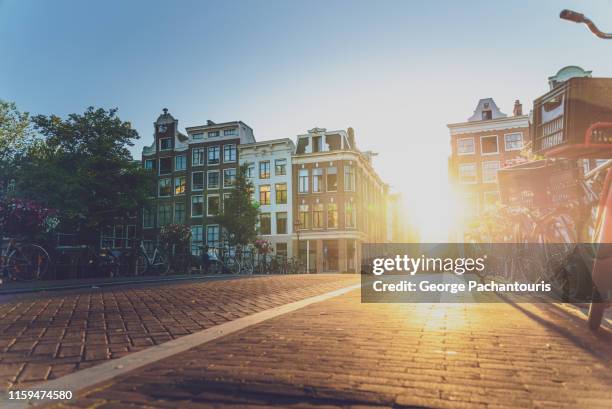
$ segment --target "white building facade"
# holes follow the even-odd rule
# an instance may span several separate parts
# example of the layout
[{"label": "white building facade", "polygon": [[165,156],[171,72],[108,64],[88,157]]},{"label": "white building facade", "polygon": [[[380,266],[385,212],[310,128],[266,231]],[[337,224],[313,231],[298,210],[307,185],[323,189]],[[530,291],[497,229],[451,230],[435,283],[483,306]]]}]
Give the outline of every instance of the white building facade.
[{"label": "white building facade", "polygon": [[289,257],[293,257],[293,223],[292,210],[293,206],[292,167],[291,157],[296,147],[290,138],[279,139],[239,145],[239,157],[240,165],[248,164],[248,175],[254,186],[254,200],[260,204],[259,236],[271,243],[274,250],[274,254]]}]

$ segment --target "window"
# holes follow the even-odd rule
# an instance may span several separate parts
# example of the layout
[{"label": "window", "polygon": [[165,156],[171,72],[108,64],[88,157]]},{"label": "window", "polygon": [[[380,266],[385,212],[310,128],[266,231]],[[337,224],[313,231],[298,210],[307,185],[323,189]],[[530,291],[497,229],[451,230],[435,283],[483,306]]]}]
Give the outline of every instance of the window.
[{"label": "window", "polygon": [[208,225],[206,228],[207,236],[206,240],[209,247],[216,248],[219,246],[219,238],[220,230],[218,225]]},{"label": "window", "polygon": [[143,228],[153,228],[154,226],[154,212],[150,210],[145,208],[144,210],[143,208]]},{"label": "window", "polygon": [[300,229],[309,229],[310,227],[309,207],[307,204],[303,204],[299,206],[299,215]]},{"label": "window", "polygon": [[476,164],[474,163],[468,163],[466,164],[460,164],[458,170],[459,182],[463,184],[470,184],[477,183]]},{"label": "window", "polygon": [[235,168],[232,168],[228,169],[224,169],[223,173],[224,175],[223,180],[223,184],[224,188],[229,188],[234,186],[236,181],[236,170]]},{"label": "window", "polygon": [[487,162],[483,162],[482,164],[483,178],[483,182],[488,183],[495,183],[497,180],[497,171],[500,167],[500,161],[489,161]]},{"label": "window", "polygon": [[214,137],[219,137],[220,135],[220,131],[209,131],[207,134],[209,138]]},{"label": "window", "polygon": [[193,172],[192,175],[192,191],[194,191],[203,190],[204,186],[204,172]]},{"label": "window", "polygon": [[192,151],[192,166],[199,166],[204,165],[204,148],[194,148]]},{"label": "window", "polygon": [[202,217],[203,215],[203,196],[199,195],[197,196],[192,196],[191,201],[191,217]]},{"label": "window", "polygon": [[177,171],[181,171],[186,169],[186,156],[184,155],[180,155],[175,157],[175,170]]},{"label": "window", "polygon": [[323,150],[322,147],[322,137],[320,136],[313,136],[312,139],[313,144],[312,151],[313,152],[319,152]]},{"label": "window", "polygon": [[327,191],[329,192],[333,192],[337,191],[337,184],[338,180],[337,175],[337,168],[335,167],[329,167],[327,170],[327,178],[326,182],[327,186]]},{"label": "window", "polygon": [[185,203],[181,202],[177,202],[176,204],[175,202],[174,213],[174,223],[177,224],[183,224],[185,221]]},{"label": "window", "polygon": [[271,233],[271,217],[270,213],[261,213],[260,216],[260,234],[265,235],[270,235]]},{"label": "window", "polygon": [[287,213],[285,212],[277,212],[276,215],[276,234],[287,234],[288,230],[287,229]]},{"label": "window", "polygon": [[285,183],[281,183],[279,184],[275,184],[276,198],[276,204],[287,204],[287,184]]},{"label": "window", "polygon": [[195,140],[203,140],[204,138],[204,134],[202,133],[196,133],[192,135],[192,139]]},{"label": "window", "polygon": [[208,147],[208,165],[218,165],[220,161],[220,151],[219,146]]},{"label": "window", "polygon": [[210,189],[218,189],[220,186],[220,175],[219,171],[209,171],[207,175],[207,188]]},{"label": "window", "polygon": [[237,135],[237,129],[233,128],[235,129],[226,129],[223,131],[223,135],[226,136],[232,136]]},{"label": "window", "polygon": [[269,179],[270,177],[270,162],[268,161],[263,161],[259,162],[259,178],[262,179]]},{"label": "window", "polygon": [[497,154],[498,152],[498,147],[497,136],[495,135],[493,136],[485,136],[481,137],[481,152],[483,155],[490,154]]},{"label": "window", "polygon": [[152,170],[155,168],[155,161],[152,159],[146,159],[144,165],[145,169]]},{"label": "window", "polygon": [[223,158],[224,163],[233,162],[237,161],[236,160],[236,146],[235,144],[232,144],[228,145],[224,145],[224,160]]},{"label": "window", "polygon": [[287,243],[285,242],[277,242],[276,245],[276,254],[279,256],[286,258],[288,254],[287,251]]},{"label": "window", "polygon": [[159,161],[159,175],[164,175],[172,173],[172,160],[171,156],[166,158],[160,158]]},{"label": "window", "polygon": [[174,189],[174,194],[177,195],[184,194],[186,190],[186,176],[182,176],[178,177],[175,177],[174,182],[175,180]]},{"label": "window", "polygon": [[159,179],[159,188],[158,193],[159,197],[164,197],[171,196],[172,194],[172,183],[170,178]]},{"label": "window", "polygon": [[315,168],[312,173],[313,175],[313,184],[312,191],[315,192],[322,192],[323,190],[323,169],[319,168]]},{"label": "window", "polygon": [[203,243],[203,226],[199,225],[192,225],[191,228],[191,247],[192,255],[200,256],[202,251],[201,247]]},{"label": "window", "polygon": [[158,226],[161,227],[166,225],[172,223],[172,219],[173,213],[172,204],[160,204],[158,208]]},{"label": "window", "polygon": [[350,228],[352,228],[356,227],[356,211],[355,206],[354,204],[350,202],[346,202],[345,205],[345,227]]},{"label": "window", "polygon": [[324,226],[324,206],[322,203],[318,203],[313,206],[313,228],[323,228]]},{"label": "window", "polygon": [[220,210],[220,196],[218,195],[208,195],[207,198],[207,216],[217,216]]},{"label": "window", "polygon": [[275,162],[275,175],[279,176],[282,175],[286,175],[286,166],[287,162],[286,159],[276,159]]},{"label": "window", "polygon": [[248,178],[253,178],[254,176],[255,165],[251,163],[247,165],[246,176]]},{"label": "window", "polygon": [[271,189],[270,185],[261,185],[259,188],[259,201],[261,205],[270,205],[271,197],[270,198],[271,194],[270,188]]},{"label": "window", "polygon": [[165,150],[171,150],[172,148],[172,138],[163,138],[159,139],[159,149],[160,151]]},{"label": "window", "polygon": [[457,140],[457,151],[458,155],[462,155],[473,154],[475,153],[475,145],[474,138],[461,138]]},{"label": "window", "polygon": [[492,118],[492,111],[490,110],[483,110],[481,116],[482,114],[482,120],[491,120]]},{"label": "window", "polygon": [[338,211],[337,204],[335,203],[329,203],[327,206],[327,227],[330,228],[337,228],[338,226]]},{"label": "window", "polygon": [[521,150],[523,147],[523,138],[522,133],[511,133],[513,134],[508,134],[504,135],[505,146],[504,147],[506,151],[510,151]]},{"label": "window", "polygon": [[307,193],[309,190],[308,173],[308,169],[300,169],[299,171],[298,178],[299,176],[298,185],[298,192],[301,193]]},{"label": "window", "polygon": [[353,166],[349,165],[345,165],[344,168],[344,190],[347,191],[354,191],[355,189],[355,171]]}]

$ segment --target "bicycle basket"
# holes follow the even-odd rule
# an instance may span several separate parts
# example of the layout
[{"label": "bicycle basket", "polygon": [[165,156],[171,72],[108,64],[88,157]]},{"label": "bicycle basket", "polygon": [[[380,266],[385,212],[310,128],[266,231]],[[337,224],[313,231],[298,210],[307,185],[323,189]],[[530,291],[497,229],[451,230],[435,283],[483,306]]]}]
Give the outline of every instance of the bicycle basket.
[{"label": "bicycle basket", "polygon": [[553,208],[571,201],[581,199],[583,192],[580,182],[582,178],[582,167],[578,166],[577,161],[565,160],[550,161],[546,160],[529,162],[498,170],[498,182],[500,190],[501,203],[511,207],[522,207],[531,209],[540,208]]}]

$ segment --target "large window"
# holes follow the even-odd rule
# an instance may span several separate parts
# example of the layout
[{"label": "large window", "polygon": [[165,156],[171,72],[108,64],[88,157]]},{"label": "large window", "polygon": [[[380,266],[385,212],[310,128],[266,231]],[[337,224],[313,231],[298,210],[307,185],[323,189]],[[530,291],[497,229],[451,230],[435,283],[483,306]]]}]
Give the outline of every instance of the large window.
[{"label": "large window", "polygon": [[159,197],[167,197],[172,195],[172,179],[168,178],[164,178],[159,180],[159,186],[158,193]]},{"label": "large window", "polygon": [[327,206],[327,227],[330,228],[337,228],[338,226],[338,208],[336,203],[329,203]]},{"label": "large window", "polygon": [[272,234],[271,229],[271,217],[270,213],[261,213],[260,216],[260,234],[264,235],[268,235]]},{"label": "large window", "polygon": [[485,136],[481,137],[481,153],[484,155],[491,154],[495,154],[499,153],[498,144],[498,139],[496,135],[492,135],[494,136]]},{"label": "large window", "polygon": [[300,224],[299,228],[302,229],[309,229],[310,227],[310,218],[309,207],[307,204],[303,204],[299,206],[299,220]]},{"label": "large window", "polygon": [[335,167],[329,167],[327,170],[327,178],[326,183],[328,192],[333,192],[337,191],[338,178],[337,175],[337,168]]},{"label": "large window", "polygon": [[495,183],[497,180],[497,171],[500,167],[500,161],[488,161],[482,163],[483,178],[483,182],[488,183]]},{"label": "large window", "polygon": [[260,161],[259,164],[259,178],[262,179],[269,179],[270,177],[270,162],[268,161]]},{"label": "large window", "polygon": [[346,202],[345,205],[345,227],[350,228],[352,228],[356,227],[356,211],[355,206],[354,204],[350,202]]},{"label": "large window", "polygon": [[235,128],[231,129],[226,129],[223,131],[223,135],[226,136],[232,136],[237,135],[237,129]]},{"label": "large window", "polygon": [[224,163],[233,162],[237,161],[236,160],[236,145],[234,144],[228,144],[224,145],[224,157],[223,159]]},{"label": "large window", "polygon": [[196,191],[203,190],[204,188],[204,172],[193,172],[192,175],[192,191]]},{"label": "large window", "polygon": [[235,168],[232,168],[228,169],[224,169],[224,173],[223,184],[224,188],[229,188],[234,186],[236,181],[236,170]]},{"label": "large window", "polygon": [[185,155],[179,155],[175,157],[175,170],[177,171],[181,171],[186,169],[187,160]]},{"label": "large window", "polygon": [[170,156],[166,158],[160,158],[159,161],[159,175],[164,175],[172,173],[172,165],[173,160]]},{"label": "large window", "polygon": [[287,184],[285,183],[278,183],[280,184],[275,184],[276,198],[276,204],[286,204],[287,202]]},{"label": "large window", "polygon": [[470,184],[477,183],[477,178],[476,163],[468,163],[466,164],[459,164],[458,170],[459,182],[463,184]]},{"label": "large window", "polygon": [[194,148],[192,151],[192,166],[197,166],[204,165],[204,148]]},{"label": "large window", "polygon": [[220,135],[220,131],[209,131],[207,134],[209,138],[214,137],[219,137]]},{"label": "large window", "polygon": [[287,225],[287,213],[285,212],[277,212],[276,215],[276,234],[285,234],[288,232]]},{"label": "large window", "polygon": [[246,177],[249,178],[254,178],[255,166],[253,163],[249,163],[247,166],[246,173]]},{"label": "large window", "polygon": [[167,150],[171,150],[172,148],[172,138],[161,138],[160,140],[159,138],[159,143],[160,147],[159,148],[160,151]]},{"label": "large window", "polygon": [[181,176],[179,177],[175,177],[174,180],[175,181],[174,186],[174,194],[176,195],[180,195],[185,193],[186,189],[186,176]]},{"label": "large window", "polygon": [[506,151],[512,151],[521,150],[523,147],[523,137],[522,133],[518,132],[520,133],[516,133],[508,134],[504,135],[505,146],[504,147]]},{"label": "large window", "polygon": [[144,165],[145,169],[150,170],[154,170],[155,168],[155,160],[151,159],[146,159]]},{"label": "large window", "polygon": [[203,226],[199,225],[192,225],[191,228],[191,249],[193,255],[200,256],[201,254],[201,247],[203,243]]},{"label": "large window", "polygon": [[298,192],[301,193],[307,193],[309,190],[308,173],[308,169],[300,169],[298,175]]},{"label": "large window", "polygon": [[276,159],[275,162],[275,175],[278,176],[282,175],[286,175],[286,170],[287,160],[285,159]]},{"label": "large window", "polygon": [[313,182],[312,191],[315,192],[322,192],[323,190],[323,169],[321,168],[314,168],[312,172],[313,176]]},{"label": "large window", "polygon": [[220,161],[220,150],[219,146],[213,146],[208,148],[208,165],[218,165]]},{"label": "large window", "polygon": [[181,202],[177,202],[175,203],[174,212],[174,223],[177,224],[183,224],[185,221],[185,203]]},{"label": "large window", "polygon": [[173,208],[172,204],[160,204],[158,207],[158,226],[161,227],[166,225],[172,223],[172,216]]},{"label": "large window", "polygon": [[203,215],[203,196],[199,195],[197,196],[192,196],[191,201],[191,217],[202,217]]},{"label": "large window", "polygon": [[192,139],[195,140],[203,140],[204,138],[204,134],[202,133],[194,133],[196,134],[192,134]]},{"label": "large window", "polygon": [[218,225],[208,225],[206,228],[207,235],[206,240],[207,241],[207,245],[212,248],[216,248],[219,247],[220,231],[220,229]]},{"label": "large window", "polygon": [[313,228],[323,228],[324,226],[324,206],[322,203],[318,203],[313,205]]},{"label": "large window", "polygon": [[349,165],[345,165],[344,168],[344,190],[347,191],[354,191],[355,189],[355,170],[353,166]]},{"label": "large window", "polygon": [[457,140],[457,149],[458,155],[462,155],[473,154],[475,153],[475,144],[473,136],[472,138],[461,138]]},{"label": "large window", "polygon": [[154,212],[147,208],[143,209],[143,228],[153,228],[154,226]]},{"label": "large window", "polygon": [[214,171],[209,171],[207,174],[207,189],[218,189],[220,186],[220,174],[218,170]]},{"label": "large window", "polygon": [[207,216],[215,216],[219,214],[220,208],[220,196],[217,194],[213,195],[208,195],[207,198]]},{"label": "large window", "polygon": [[271,203],[271,186],[269,185],[261,185],[259,188],[259,199],[260,205],[270,205]]}]

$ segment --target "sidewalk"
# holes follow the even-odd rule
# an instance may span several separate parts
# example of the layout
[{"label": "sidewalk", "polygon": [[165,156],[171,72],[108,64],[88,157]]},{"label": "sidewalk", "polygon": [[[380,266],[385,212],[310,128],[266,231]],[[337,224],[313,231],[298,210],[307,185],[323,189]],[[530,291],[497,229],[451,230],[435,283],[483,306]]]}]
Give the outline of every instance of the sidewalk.
[{"label": "sidewalk", "polygon": [[585,328],[584,322],[550,304],[361,304],[359,290],[346,294],[262,323],[135,371],[81,395],[78,399],[63,407],[130,408],[249,408],[274,406],[288,408],[466,408],[494,409],[515,408],[609,408],[612,401],[612,334],[591,335]]}]

